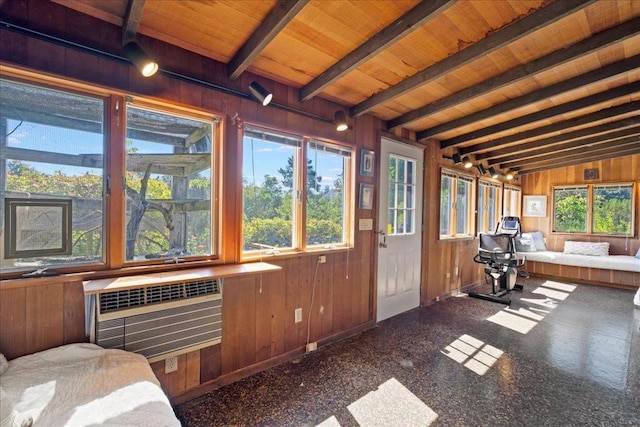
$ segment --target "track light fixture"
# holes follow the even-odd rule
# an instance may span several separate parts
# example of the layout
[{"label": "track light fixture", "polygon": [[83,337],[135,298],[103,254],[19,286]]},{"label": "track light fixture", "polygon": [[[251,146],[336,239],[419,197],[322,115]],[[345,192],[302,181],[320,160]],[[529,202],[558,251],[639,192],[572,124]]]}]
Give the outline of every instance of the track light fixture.
[{"label": "track light fixture", "polygon": [[484,166],[480,163],[476,166],[477,168],[477,169],[480,174],[481,175],[485,175],[487,171],[486,170]]},{"label": "track light fixture", "polygon": [[334,123],[336,126],[336,130],[340,132],[345,131],[349,128],[349,126],[346,120],[346,115],[344,111],[340,110],[339,110],[335,112],[334,117]]},{"label": "track light fixture", "polygon": [[507,180],[513,180],[515,176],[515,172],[511,171],[507,171],[506,175],[505,176]]},{"label": "track light fixture", "polygon": [[489,167],[489,169],[488,170],[492,178],[497,179],[499,176],[498,172],[493,167]]},{"label": "track light fixture", "polygon": [[460,154],[458,152],[454,152],[451,158],[454,162],[454,164],[460,164],[462,160]]},{"label": "track light fixture", "polygon": [[252,96],[260,102],[263,106],[267,106],[271,101],[273,96],[271,93],[258,83],[254,81],[249,86],[249,90]]},{"label": "track light fixture", "polygon": [[159,68],[157,63],[151,58],[147,54],[136,41],[130,41],[123,46],[123,50],[126,56],[140,72],[145,77],[149,77],[155,74]]},{"label": "track light fixture", "polygon": [[473,163],[469,157],[467,156],[465,156],[462,160],[463,167],[466,169],[470,169],[473,165]]}]

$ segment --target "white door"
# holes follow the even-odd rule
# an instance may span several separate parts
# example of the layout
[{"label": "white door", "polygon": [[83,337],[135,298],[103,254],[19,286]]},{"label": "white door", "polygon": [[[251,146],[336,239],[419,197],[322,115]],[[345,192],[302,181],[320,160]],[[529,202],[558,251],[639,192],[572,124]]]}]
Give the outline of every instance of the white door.
[{"label": "white door", "polygon": [[382,138],[381,145],[379,187],[377,271],[377,322],[417,307],[420,302],[422,223],[423,161],[424,149]]}]

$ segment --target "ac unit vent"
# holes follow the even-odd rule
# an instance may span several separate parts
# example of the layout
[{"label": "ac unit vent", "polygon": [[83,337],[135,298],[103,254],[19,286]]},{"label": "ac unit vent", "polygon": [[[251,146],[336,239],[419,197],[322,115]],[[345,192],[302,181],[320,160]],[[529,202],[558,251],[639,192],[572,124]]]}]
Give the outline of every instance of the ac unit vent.
[{"label": "ac unit vent", "polygon": [[208,279],[199,281],[187,282],[175,284],[156,286],[101,293],[99,297],[101,314],[132,308],[141,307],[150,305],[206,295],[220,294],[220,284],[218,279]]}]

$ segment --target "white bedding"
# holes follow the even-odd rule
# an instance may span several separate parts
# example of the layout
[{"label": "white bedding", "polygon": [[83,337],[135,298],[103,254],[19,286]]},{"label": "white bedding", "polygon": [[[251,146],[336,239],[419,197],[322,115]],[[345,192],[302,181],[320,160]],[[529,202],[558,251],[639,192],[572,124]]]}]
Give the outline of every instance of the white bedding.
[{"label": "white bedding", "polygon": [[562,252],[548,251],[537,251],[533,252],[518,252],[518,258],[525,258],[529,261],[584,267],[625,271],[640,272],[640,259],[633,256],[620,255],[598,256],[571,254],[566,254]]},{"label": "white bedding", "polygon": [[15,410],[22,414],[30,415],[34,421],[34,426],[71,426],[75,427],[95,425],[128,426],[180,426],[167,397],[162,390],[146,359],[138,354],[117,350],[106,350],[96,345],[87,343],[67,345],[21,357],[10,361],[8,369],[1,375],[0,382],[3,390],[12,402]]}]

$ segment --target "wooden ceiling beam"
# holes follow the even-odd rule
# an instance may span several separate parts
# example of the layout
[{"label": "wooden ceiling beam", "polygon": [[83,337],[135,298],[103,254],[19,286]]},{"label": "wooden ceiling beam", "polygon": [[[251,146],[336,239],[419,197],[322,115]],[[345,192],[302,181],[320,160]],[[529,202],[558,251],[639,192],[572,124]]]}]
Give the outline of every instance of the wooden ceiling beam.
[{"label": "wooden ceiling beam", "polygon": [[[564,64],[611,45],[625,40],[640,33],[640,17],[599,33],[587,39],[581,41],[573,45],[559,50],[528,63],[512,69],[504,73],[467,88],[417,109],[404,114],[387,122],[387,130],[403,125],[446,109],[514,83],[531,76]],[[436,134],[428,128],[420,133],[423,139]]]},{"label": "wooden ceiling beam", "polygon": [[534,32],[586,7],[596,0],[563,0],[565,1],[554,2],[521,19],[502,28],[481,40],[462,50],[407,78],[399,83],[373,95],[350,109],[350,115],[354,117],[359,116],[382,104],[400,96],[459,68],[498,49],[516,41]]},{"label": "wooden ceiling beam", "polygon": [[307,101],[319,93],[325,88],[366,61],[378,54],[388,47],[427,22],[457,2],[459,0],[438,0],[434,1],[422,2],[383,29],[346,56],[341,59],[300,89],[299,96],[300,101]]},{"label": "wooden ceiling beam", "polygon": [[552,142],[544,145],[536,144],[530,144],[536,146],[530,147],[529,144],[523,144],[511,147],[521,151],[514,151],[514,154],[491,159],[486,162],[489,166],[499,164],[509,166],[510,162],[514,162],[539,156],[553,153],[578,147],[602,144],[607,142],[619,140],[628,137],[640,134],[640,125],[612,132],[590,136],[586,138],[575,139],[568,142],[558,144]]},{"label": "wooden ceiling beam", "polygon": [[536,152],[536,157],[533,157],[511,162],[500,163],[499,169],[513,169],[517,167],[524,167],[528,165],[549,161],[555,162],[560,161],[572,156],[586,156],[593,155],[599,152],[615,148],[622,149],[632,148],[631,146],[640,146],[640,136],[636,135],[611,141],[607,141],[597,145],[582,145],[576,146],[570,149],[560,150],[543,155],[541,155],[541,151]]},{"label": "wooden ceiling beam", "polygon": [[[640,91],[640,81],[617,87],[613,89],[591,95],[546,109],[537,111],[520,117],[480,129],[461,136],[465,142],[473,137],[472,139],[480,138],[526,125],[564,114],[584,109],[601,103],[628,96]],[[458,144],[458,138],[454,138],[444,141],[454,141]]]},{"label": "wooden ceiling beam", "polygon": [[280,0],[265,19],[251,35],[244,44],[227,64],[227,72],[229,79],[233,80],[237,79],[264,49],[279,33],[299,12],[308,2],[308,0]]},{"label": "wooden ceiling beam", "polygon": [[142,17],[144,6],[146,0],[128,0],[127,8],[123,22],[122,28],[123,36],[123,45],[131,41],[135,40]]},{"label": "wooden ceiling beam", "polygon": [[640,112],[640,101],[633,101],[618,106],[602,109],[595,112],[559,122],[499,138],[489,141],[462,148],[459,151],[461,155],[467,155],[488,150],[492,150],[498,147],[511,144],[528,139],[585,125],[602,120],[631,113],[636,113]]},{"label": "wooden ceiling beam", "polygon": [[525,168],[518,168],[513,170],[520,175],[523,175],[529,173],[541,172],[546,170],[592,162],[594,161],[605,160],[629,155],[640,154],[640,144],[624,150],[614,149],[609,153],[603,153],[591,156],[587,155],[588,156],[583,155],[560,161],[556,160],[548,164],[531,165]]},{"label": "wooden ceiling beam", "polygon": [[[427,132],[417,132],[417,139],[423,139],[425,134],[433,132],[439,133],[451,130],[493,117],[506,112],[527,106],[576,89],[640,68],[640,54],[631,57],[566,80],[509,100],[480,111],[470,114],[432,128]],[[524,117],[511,120],[507,124],[501,123],[441,141],[441,149],[454,146],[514,127],[514,123],[518,126],[557,115],[569,112],[571,107],[578,109],[590,106],[578,100],[548,109],[547,113],[537,112]],[[595,99],[607,97],[602,93],[591,96]]]},{"label": "wooden ceiling beam", "polygon": [[551,144],[574,140],[579,138],[588,137],[596,138],[596,135],[604,134],[632,126],[638,126],[638,117],[631,117],[591,127],[581,129],[525,143],[489,151],[482,153],[476,154],[475,157],[477,161],[492,159],[505,156],[512,154],[521,152],[524,150],[534,150]]}]

